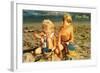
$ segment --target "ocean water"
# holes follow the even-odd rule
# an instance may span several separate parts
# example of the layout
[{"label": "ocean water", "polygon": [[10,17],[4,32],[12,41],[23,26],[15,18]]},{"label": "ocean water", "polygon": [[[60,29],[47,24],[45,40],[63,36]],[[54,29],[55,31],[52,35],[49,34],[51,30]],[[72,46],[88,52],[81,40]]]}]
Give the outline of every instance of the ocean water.
[{"label": "ocean water", "polygon": [[55,11],[57,12],[53,11],[43,11],[29,10],[23,10],[23,22],[24,24],[29,23],[31,23],[36,22],[34,23],[38,22],[37,23],[41,22],[45,19],[49,19],[53,22],[62,22],[64,14],[68,13],[69,14],[72,16],[73,21],[77,21],[75,22],[79,21],[83,21],[81,22],[87,21],[91,21],[91,14],[89,13],[81,13],[67,12],[63,12]]}]

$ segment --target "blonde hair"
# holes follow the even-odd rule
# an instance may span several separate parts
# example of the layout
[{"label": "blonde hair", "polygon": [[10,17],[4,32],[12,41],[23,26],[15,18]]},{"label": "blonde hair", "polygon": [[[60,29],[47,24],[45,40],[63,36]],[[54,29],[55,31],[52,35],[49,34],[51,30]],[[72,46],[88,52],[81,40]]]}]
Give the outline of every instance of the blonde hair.
[{"label": "blonde hair", "polygon": [[51,20],[47,19],[44,19],[42,23],[42,28],[44,31],[46,27],[47,30],[48,28],[53,31],[54,31],[54,24]]},{"label": "blonde hair", "polygon": [[64,14],[63,19],[63,21],[67,20],[68,23],[72,23],[72,18],[70,14],[69,13],[65,13],[67,14]]}]

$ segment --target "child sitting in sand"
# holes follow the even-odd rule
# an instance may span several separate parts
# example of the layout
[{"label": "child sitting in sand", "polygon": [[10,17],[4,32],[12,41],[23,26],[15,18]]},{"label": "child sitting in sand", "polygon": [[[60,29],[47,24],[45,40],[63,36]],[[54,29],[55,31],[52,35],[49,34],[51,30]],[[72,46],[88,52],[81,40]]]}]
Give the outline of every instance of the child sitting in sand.
[{"label": "child sitting in sand", "polygon": [[[54,26],[53,22],[47,19],[43,21],[42,26],[42,27],[44,34],[42,41],[43,45],[42,46],[43,48],[47,48],[52,50],[50,51],[54,51],[54,50],[56,47],[56,38],[54,32]],[[43,50],[45,51],[46,49]]]},{"label": "child sitting in sand", "polygon": [[50,52],[55,50],[56,46],[56,38],[54,32],[54,25],[52,21],[48,19],[44,19],[46,20],[43,20],[42,25],[42,30],[40,34],[38,35],[39,34],[35,34],[35,36],[41,39],[41,43],[40,47],[36,50],[37,52],[38,54],[38,52],[43,54],[46,53]]},{"label": "child sitting in sand", "polygon": [[61,58],[64,58],[64,60],[70,58],[68,57],[72,58],[76,56],[74,44],[73,46],[74,39],[73,28],[72,22],[72,18],[70,14],[65,14],[63,18],[63,23],[61,27],[60,26],[60,30],[58,36],[58,46],[61,52],[60,51],[61,55],[60,53]]}]

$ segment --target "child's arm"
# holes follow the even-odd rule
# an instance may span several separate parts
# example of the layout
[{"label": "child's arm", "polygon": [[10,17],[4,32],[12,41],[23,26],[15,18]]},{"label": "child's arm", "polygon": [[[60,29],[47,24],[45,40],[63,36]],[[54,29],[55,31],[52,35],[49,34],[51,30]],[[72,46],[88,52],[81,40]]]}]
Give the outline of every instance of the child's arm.
[{"label": "child's arm", "polygon": [[61,43],[61,31],[58,36],[58,40],[57,44],[59,48],[60,51],[61,49],[62,51],[63,47]]},{"label": "child's arm", "polygon": [[34,32],[34,36],[37,38],[41,38],[41,36],[39,34],[35,33]]},{"label": "child's arm", "polygon": [[53,52],[56,48],[57,42],[56,41],[56,37],[54,36],[53,44],[53,48],[52,50]]},{"label": "child's arm", "polygon": [[57,43],[58,45],[61,44],[61,34],[59,32],[58,37],[58,42]]},{"label": "child's arm", "polygon": [[68,41],[73,43],[74,41],[74,37],[73,26],[72,26],[70,31],[71,39],[72,40]]},{"label": "child's arm", "polygon": [[33,33],[35,37],[41,39],[42,37],[43,35],[44,37],[44,33],[43,32],[39,33],[33,32],[35,33]]}]

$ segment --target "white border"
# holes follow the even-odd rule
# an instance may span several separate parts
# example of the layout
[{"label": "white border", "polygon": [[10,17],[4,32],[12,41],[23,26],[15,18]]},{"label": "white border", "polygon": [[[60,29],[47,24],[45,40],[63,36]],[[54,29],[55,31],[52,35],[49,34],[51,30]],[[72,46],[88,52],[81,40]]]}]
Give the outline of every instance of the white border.
[{"label": "white border", "polygon": [[[13,54],[12,61],[12,70],[32,70],[47,69],[61,68],[72,67],[88,66],[91,66],[96,65],[96,50],[95,48],[96,42],[94,38],[94,35],[92,35],[96,33],[93,31],[96,31],[96,9],[94,8],[84,7],[80,7],[64,6],[44,5],[28,3],[18,3],[14,2],[13,5],[14,7],[13,12],[14,10],[13,14],[14,18],[13,16],[14,19],[13,22],[14,20],[13,25],[14,23],[13,28],[13,39],[12,43],[13,41],[12,48],[13,48],[12,51],[12,56]],[[22,63],[22,24],[23,26],[22,17],[22,11],[23,9],[32,10],[38,10],[53,11],[61,11],[74,12],[91,13],[91,33],[92,31],[91,38],[91,59],[89,60],[77,60],[69,61],[53,62],[43,62],[39,63],[41,62],[26,63]]]}]

